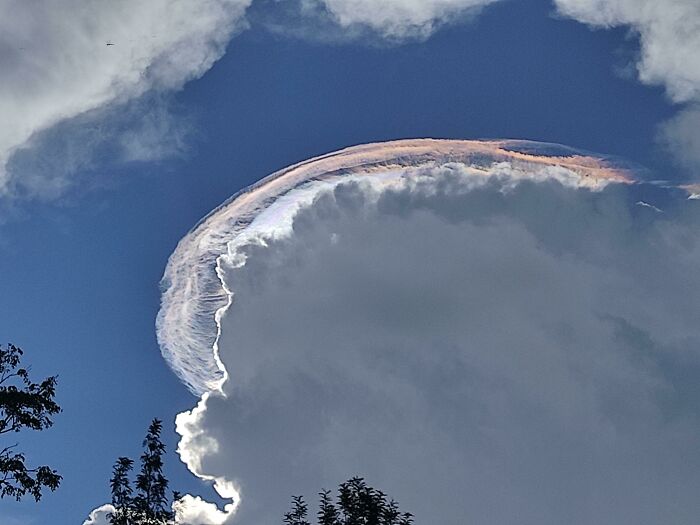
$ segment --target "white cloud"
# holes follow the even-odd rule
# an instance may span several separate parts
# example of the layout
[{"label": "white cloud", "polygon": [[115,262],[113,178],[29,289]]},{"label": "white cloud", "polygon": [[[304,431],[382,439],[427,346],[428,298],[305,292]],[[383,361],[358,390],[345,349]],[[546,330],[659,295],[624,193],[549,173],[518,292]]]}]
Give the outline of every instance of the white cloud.
[{"label": "white cloud", "polygon": [[[641,48],[637,66],[639,78],[643,83],[664,86],[671,100],[677,103],[700,104],[700,3],[695,0],[554,0],[560,13],[592,26],[605,28],[627,26],[639,36]],[[693,168],[700,167],[700,145],[695,138],[700,132],[696,108],[691,106],[663,128],[663,138],[684,165],[690,161]]]},{"label": "white cloud", "polygon": [[87,520],[83,521],[83,525],[110,525],[109,515],[115,510],[113,506],[109,504],[107,504],[97,508],[91,512]]},{"label": "white cloud", "polygon": [[[242,498],[236,515],[223,523],[278,523],[292,494],[312,495],[353,475],[365,475],[424,522],[553,524],[690,522],[700,509],[694,489],[700,482],[700,456],[694,443],[700,427],[700,400],[694,387],[700,370],[700,303],[698,211],[693,201],[666,198],[665,214],[647,213],[635,185],[594,183],[615,180],[600,160],[578,156],[557,159],[558,168],[533,145],[408,141],[345,151],[286,170],[216,211],[177,250],[220,248],[221,259],[196,251],[199,265],[218,268],[220,278],[234,294],[229,310],[219,310],[218,358],[227,371],[219,392],[206,395],[196,409],[177,418],[181,457],[196,474],[219,483],[219,494]],[[202,299],[212,299],[205,275],[173,257],[177,286],[186,289],[196,282]],[[191,503],[223,519],[216,509],[193,497]],[[184,332],[198,327],[181,321]]]},{"label": "white cloud", "polygon": [[176,513],[176,523],[186,525],[223,525],[232,514],[230,511],[220,511],[215,504],[209,503],[203,500],[199,497],[194,497],[190,495],[186,495],[178,502],[173,507]]},{"label": "white cloud", "polygon": [[[243,15],[251,0],[206,0],[195,2],[189,0],[117,1],[99,0],[87,3],[77,0],[67,2],[4,0],[0,5],[0,67],[4,73],[0,89],[0,193],[12,192],[16,184],[22,185],[7,168],[10,157],[20,149],[32,146],[32,140],[39,133],[62,121],[132,100],[152,90],[161,91],[178,90],[185,82],[203,75],[222,54],[232,34],[244,24]],[[133,158],[148,158],[149,153],[135,148],[133,142],[124,146]],[[146,119],[144,125],[150,133],[169,131]]]},{"label": "white cloud", "polygon": [[[53,199],[75,183],[71,175],[104,160],[98,154],[107,145],[124,160],[153,160],[185,149],[185,132],[172,121],[163,106],[133,103],[146,93],[160,93],[180,89],[185,82],[203,75],[222,54],[232,34],[246,26],[245,13],[252,0],[155,0],[150,2],[97,0],[88,4],[74,0],[58,4],[45,0],[30,3],[14,0],[0,1],[0,65],[4,76],[0,92],[0,194],[21,194]],[[646,83],[664,85],[673,102],[695,104],[700,102],[700,4],[693,0],[554,0],[560,13],[596,27],[628,26],[640,36],[639,78]],[[390,41],[426,38],[445,23],[473,15],[496,0],[287,0],[267,2],[267,11],[283,11],[296,4],[301,12],[296,22],[313,31],[324,31],[312,23],[321,14],[342,29],[334,34],[358,35],[367,29]],[[684,164],[695,166],[700,155],[695,139],[695,111],[692,107],[664,127],[664,141],[672,146]],[[57,124],[68,122],[59,133],[45,133]],[[132,127],[124,125],[124,113],[133,114]],[[130,110],[121,111],[130,100]],[[110,121],[122,121],[115,127]]]},{"label": "white cloud", "polygon": [[[223,511],[219,510],[215,504],[209,503],[203,500],[199,497],[194,497],[190,495],[186,495],[181,499],[174,503],[172,508],[175,513],[175,523],[178,525],[222,525],[233,513],[233,508],[229,507]],[[109,516],[115,509],[110,503],[94,509],[82,525],[110,525]]]},{"label": "white cloud", "polygon": [[308,11],[315,4],[322,3],[335,21],[342,27],[347,29],[357,25],[368,27],[384,37],[394,40],[401,40],[409,38],[425,38],[434,32],[436,28],[447,22],[476,13],[482,8],[500,0],[386,0],[379,2],[372,0],[303,0]]},{"label": "white cloud", "polygon": [[700,4],[694,0],[554,0],[561,13],[593,26],[602,27],[630,26],[633,31],[639,34],[641,45],[641,55],[638,65],[639,77],[644,83],[665,85],[669,95],[674,102],[686,102],[700,99],[700,55],[697,51],[700,47]]},{"label": "white cloud", "polygon": [[[233,34],[246,27],[245,12],[253,0],[156,0],[145,2],[134,0],[84,2],[72,0],[59,4],[46,0],[29,3],[17,0],[0,1],[0,67],[3,72],[0,94],[0,194],[54,199],[76,184],[75,173],[87,171],[116,156],[120,160],[155,160],[184,150],[186,130],[181,128],[152,96],[139,104],[142,95],[178,90],[188,81],[203,75],[221,55]],[[497,0],[485,0],[299,0],[304,15],[321,12],[351,35],[357,28],[369,28],[383,38],[396,41],[412,38],[425,38],[444,22],[476,13],[478,9]],[[283,10],[294,2],[287,0],[267,5],[270,11]]]}]

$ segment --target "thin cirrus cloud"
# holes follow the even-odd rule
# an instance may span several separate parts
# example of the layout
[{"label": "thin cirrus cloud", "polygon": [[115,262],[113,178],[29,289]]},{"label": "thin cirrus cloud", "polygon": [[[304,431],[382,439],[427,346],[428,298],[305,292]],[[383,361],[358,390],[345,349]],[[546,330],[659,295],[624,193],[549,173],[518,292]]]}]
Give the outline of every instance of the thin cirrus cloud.
[{"label": "thin cirrus cloud", "polygon": [[[235,500],[222,510],[191,496],[178,507],[179,523],[278,523],[292,493],[311,494],[360,473],[395,497],[422,522],[555,524],[687,522],[700,511],[693,487],[699,483],[700,457],[694,444],[700,425],[700,401],[694,387],[700,367],[696,350],[700,337],[700,281],[695,276],[700,257],[697,204],[681,190],[638,185],[625,165],[556,146],[507,141],[406,141],[353,148],[303,163],[269,177],[218,208],[182,241],[168,264],[158,336],[171,365],[194,389],[207,390],[196,408],[177,417],[180,457],[195,474],[214,483],[220,496]],[[664,213],[637,204],[641,193]]]}]

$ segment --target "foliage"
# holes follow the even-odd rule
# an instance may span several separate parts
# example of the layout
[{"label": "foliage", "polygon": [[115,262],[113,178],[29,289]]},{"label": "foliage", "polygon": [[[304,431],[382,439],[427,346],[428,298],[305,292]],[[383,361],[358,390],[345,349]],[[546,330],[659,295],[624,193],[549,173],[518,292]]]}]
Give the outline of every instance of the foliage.
[{"label": "foliage", "polygon": [[133,467],[133,460],[127,457],[120,457],[115,464],[113,468],[113,475],[110,482],[112,497],[112,503],[116,510],[111,514],[110,519],[111,523],[115,525],[128,525],[133,522],[131,512],[134,509],[130,509],[133,492],[129,478],[129,474]]},{"label": "foliage", "polygon": [[[56,376],[49,377],[38,383],[34,383],[29,376],[29,369],[20,367],[23,351],[11,343],[5,347],[0,346],[0,435],[19,432],[24,429],[41,430],[51,427],[53,423],[51,417],[62,410],[54,400],[57,381]],[[0,498],[7,496],[13,497],[18,501],[27,494],[39,502],[44,487],[54,491],[59,485],[62,478],[56,471],[47,466],[30,468],[25,465],[26,458],[23,453],[14,451],[18,444],[12,444],[0,449]]]},{"label": "foliage", "polygon": [[[135,480],[135,494],[129,477],[134,461],[126,457],[119,457],[113,468],[113,474],[110,482],[112,497],[112,504],[115,509],[109,516],[111,525],[168,525],[173,523],[174,513],[169,510],[169,499],[166,494],[169,483],[163,473],[163,462],[162,457],[165,452],[165,445],[161,442],[162,422],[155,418],[150,425],[143,443],[144,451],[140,458],[141,469]],[[175,493],[172,498],[176,500],[180,497]]]},{"label": "foliage", "polygon": [[[319,493],[319,509],[317,517],[317,525],[410,525],[414,522],[412,514],[399,512],[397,503],[393,500],[388,500],[384,493],[367,485],[363,478],[355,477],[341,484],[338,491],[338,503],[334,502],[330,491],[324,490]],[[292,510],[284,516],[284,525],[312,525],[308,520],[308,507],[302,496],[294,496],[292,500]]]}]

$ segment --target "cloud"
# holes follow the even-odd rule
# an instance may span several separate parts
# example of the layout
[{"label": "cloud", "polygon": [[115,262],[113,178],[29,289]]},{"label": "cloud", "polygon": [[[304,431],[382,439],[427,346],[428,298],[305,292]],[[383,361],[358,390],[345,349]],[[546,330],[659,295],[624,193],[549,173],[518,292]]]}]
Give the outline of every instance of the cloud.
[{"label": "cloud", "polygon": [[[700,482],[700,456],[694,443],[700,427],[700,398],[697,394],[700,293],[697,206],[674,191],[630,184],[629,174],[603,160],[548,145],[506,142],[407,141],[350,149],[284,170],[219,208],[184,240],[171,260],[168,286],[185,289],[204,284],[187,303],[166,295],[165,309],[197,304],[196,293],[211,301],[211,286],[196,265],[216,268],[222,284],[233,293],[229,307],[216,298],[218,326],[200,323],[197,329],[213,328],[220,374],[211,377],[214,387],[193,411],[177,417],[181,457],[196,474],[217,482],[221,494],[241,501],[236,513],[230,506],[226,523],[278,523],[292,494],[312,495],[358,473],[386,491],[425,523],[680,523],[692,521],[700,509],[694,489]],[[663,215],[637,205],[642,191],[649,205],[664,204]],[[195,257],[195,267],[181,262],[185,252]],[[196,326],[185,321],[180,336]],[[188,252],[195,245],[209,252]],[[216,511],[199,500],[194,505]]]},{"label": "cloud", "polygon": [[194,497],[186,494],[183,498],[173,505],[176,515],[175,522],[179,524],[195,525],[223,525],[233,512],[230,508],[222,512],[214,504],[206,502],[199,497]]},{"label": "cloud", "polygon": [[47,201],[57,199],[70,190],[78,187],[83,191],[113,184],[104,173],[114,173],[109,169],[121,164],[133,162],[155,162],[184,155],[189,149],[189,140],[194,133],[190,120],[172,108],[173,104],[164,96],[150,94],[114,107],[96,109],[59,123],[34,135],[27,145],[13,154],[6,167],[13,175],[6,189],[14,198],[29,198]]},{"label": "cloud", "polygon": [[675,152],[676,157],[681,164],[689,170],[697,170],[700,166],[700,102],[689,107],[661,126],[660,141],[671,150]]},{"label": "cloud", "polygon": [[693,168],[699,168],[700,148],[695,137],[700,129],[697,125],[697,105],[700,101],[700,5],[694,0],[554,0],[559,13],[595,27],[608,28],[627,25],[639,38],[641,47],[637,68],[639,79],[647,84],[664,86],[670,99],[678,104],[690,104],[679,116],[664,126],[661,137],[686,167],[689,161]]},{"label": "cloud", "polygon": [[502,0],[387,0],[380,2],[369,0],[255,0],[248,14],[252,25],[260,25],[273,32],[321,42],[356,42],[361,40],[364,44],[399,44],[409,41],[424,41],[444,25],[467,21],[476,16],[487,6]]},{"label": "cloud", "polygon": [[[223,53],[232,35],[248,26],[244,15],[253,0],[209,0],[194,2],[187,0],[139,2],[134,0],[82,2],[74,0],[59,5],[45,0],[30,4],[13,0],[0,5],[0,67],[4,72],[0,93],[0,196],[55,199],[80,182],[75,176],[114,161],[152,161],[185,151],[188,126],[174,120],[162,95],[180,89],[187,82],[204,74]],[[342,28],[347,36],[368,29],[387,40],[424,39],[445,22],[473,14],[494,0],[391,0],[382,2],[335,0],[314,0],[262,2],[265,12],[285,12],[293,5],[301,11],[290,32],[300,24],[317,33],[323,32],[321,20]]]},{"label": "cloud", "polygon": [[347,30],[355,26],[363,26],[371,29],[383,37],[391,40],[418,39],[427,38],[442,24],[477,13],[482,8],[499,0],[387,0],[383,2],[376,2],[372,0],[306,0],[302,2],[307,10],[311,10],[314,4],[322,4],[335,22]]},{"label": "cloud", "polygon": [[115,510],[113,506],[109,504],[100,507],[92,511],[89,516],[88,519],[83,522],[83,525],[110,525],[109,515]]},{"label": "cloud", "polygon": [[[5,1],[0,8],[0,67],[3,71],[3,81],[0,87],[0,115],[3,125],[0,129],[0,194],[12,193],[19,184],[28,192],[34,188],[14,179],[25,175],[22,169],[8,169],[8,163],[13,155],[25,148],[32,147],[39,134],[59,123],[92,114],[99,123],[107,110],[136,99],[149,92],[166,92],[179,89],[187,82],[204,74],[223,53],[232,34],[244,25],[243,16],[250,0],[206,0],[201,2],[156,0],[147,2],[128,0],[116,2],[101,0],[88,3],[72,0],[59,4],[48,1],[33,2]],[[170,138],[169,129],[162,127],[162,114],[154,113],[136,121],[134,133],[145,133],[152,138],[164,133]],[[136,147],[132,136],[126,133],[121,136],[128,160],[149,158],[151,153]],[[48,193],[59,193],[70,180],[63,178],[60,183],[47,181]],[[72,152],[72,156],[90,156],[89,144],[81,146],[86,152]]]},{"label": "cloud", "polygon": [[[156,0],[146,3],[133,0],[84,2],[72,0],[59,6],[44,0],[31,4],[14,0],[0,5],[0,63],[5,79],[0,88],[0,117],[4,124],[0,132],[0,194],[53,199],[77,183],[75,176],[111,160],[142,161],[156,160],[185,151],[188,127],[175,121],[162,97],[205,73],[224,51],[233,34],[247,26],[246,11],[254,0],[206,0],[202,2]],[[700,101],[700,62],[695,51],[700,45],[700,7],[692,0],[554,0],[560,13],[596,27],[629,26],[640,38],[639,78],[645,83],[664,85],[673,102],[691,105],[663,128],[662,141],[676,152],[683,165],[695,168],[700,155],[695,139],[696,106]],[[283,32],[343,35],[346,39],[371,34],[390,42],[425,39],[443,24],[469,18],[496,0],[300,0],[256,0],[258,18],[271,17]]]},{"label": "cloud", "polygon": [[[199,497],[194,497],[190,495],[186,495],[173,504],[172,508],[175,513],[175,523],[179,525],[223,525],[232,516],[235,509],[229,506],[223,511],[219,510],[215,504],[206,502]],[[82,525],[110,525],[110,514],[114,512],[114,508],[110,503],[94,509]]]},{"label": "cloud", "polygon": [[[558,145],[531,143],[523,141],[472,141],[406,140],[354,147],[306,161],[282,170],[239,192],[207,216],[181,241],[169,260],[162,282],[162,306],[157,319],[157,335],[164,357],[182,380],[196,395],[217,389],[225,376],[225,370],[211,350],[217,339],[217,316],[222,315],[229,304],[231,294],[221,285],[219,262],[223,255],[241,265],[246,259],[236,253],[236,247],[251,240],[264,243],[264,238],[289,235],[294,214],[300,206],[308,205],[319,189],[348,178],[360,177],[370,183],[384,185],[402,178],[401,168],[419,169],[457,161],[483,176],[467,178],[474,184],[488,174],[514,181],[524,178],[531,180],[557,180],[568,186],[599,188],[611,182],[628,182],[630,175],[624,165],[614,159],[594,158]],[[367,176],[382,171],[388,171],[378,178]],[[267,210],[274,203],[274,211]],[[385,170],[390,165],[396,170]]]},{"label": "cloud", "polygon": [[700,98],[700,57],[696,51],[700,46],[700,5],[693,0],[554,0],[560,13],[590,25],[600,27],[630,26],[640,37],[641,53],[638,68],[640,80],[646,83],[664,85],[673,101],[678,102],[694,101]]}]

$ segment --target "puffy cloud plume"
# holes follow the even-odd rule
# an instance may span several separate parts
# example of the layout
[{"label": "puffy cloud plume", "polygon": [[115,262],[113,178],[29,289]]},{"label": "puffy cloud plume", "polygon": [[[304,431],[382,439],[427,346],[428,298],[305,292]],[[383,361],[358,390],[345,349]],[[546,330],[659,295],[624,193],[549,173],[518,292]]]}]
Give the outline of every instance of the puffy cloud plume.
[{"label": "puffy cloud plume", "polygon": [[[166,91],[179,89],[184,83],[203,75],[222,54],[231,36],[242,25],[242,18],[250,0],[207,0],[196,2],[185,0],[140,2],[135,0],[85,2],[73,0],[59,4],[51,1],[28,2],[9,0],[0,4],[0,66],[4,74],[0,94],[0,193],[23,191],[41,193],[41,180],[28,185],[6,168],[10,157],[20,149],[30,147],[37,141],[46,141],[41,132],[60,122],[92,113],[99,119],[105,119],[104,109],[135,99],[152,90]],[[161,113],[148,116],[130,132],[121,133],[125,158],[143,160],[145,151],[137,147],[132,133],[148,138],[152,144],[162,147],[163,141],[157,137],[165,134],[168,140],[173,138],[171,127]],[[55,188],[48,193],[59,192],[67,180],[45,182]],[[80,165],[88,152],[73,152],[69,156]],[[30,174],[37,176],[37,170],[29,170]]]},{"label": "puffy cloud plume", "polygon": [[106,504],[92,511],[89,516],[88,519],[83,522],[83,525],[110,525],[109,515],[115,510],[113,506],[109,504]]},{"label": "puffy cloud plume", "polygon": [[[700,368],[700,301],[698,208],[678,191],[631,184],[627,174],[599,159],[572,155],[571,151],[528,144],[414,141],[348,150],[282,171],[214,212],[180,245],[210,250],[218,236],[219,256],[195,251],[196,264],[216,268],[222,284],[233,293],[231,305],[215,300],[218,313],[217,363],[226,373],[211,378],[217,389],[205,395],[196,409],[177,418],[181,457],[195,473],[217,482],[219,494],[241,499],[237,512],[230,506],[226,523],[278,523],[292,493],[312,494],[358,473],[393,495],[423,523],[680,523],[692,521],[700,509],[694,489],[700,482],[700,457],[694,440],[700,428],[700,401],[695,386]],[[189,279],[167,281],[189,293],[207,274],[194,271]],[[224,515],[193,497],[191,505],[220,520]],[[170,264],[186,275],[194,269],[174,256]],[[165,309],[184,305],[166,294]],[[643,201],[665,209],[663,214],[636,203]],[[211,301],[209,283],[197,292]]]},{"label": "puffy cloud plume", "polygon": [[[181,241],[169,260],[162,283],[164,291],[157,321],[158,339],[165,357],[182,380],[198,395],[217,389],[224,378],[224,368],[210,349],[216,345],[218,316],[224,312],[230,301],[229,291],[221,284],[219,263],[222,255],[242,263],[245,259],[236,253],[236,247],[251,240],[289,234],[294,214],[300,206],[309,204],[320,187],[356,177],[381,186],[403,178],[400,168],[418,169],[456,161],[470,168],[477,175],[491,174],[515,181],[524,178],[531,180],[557,180],[568,186],[599,188],[612,181],[628,181],[629,173],[613,159],[591,158],[559,145],[545,145],[520,141],[466,141],[406,140],[350,148],[286,168],[239,192],[206,217]],[[376,172],[385,172],[381,177],[367,177]],[[472,181],[481,180],[479,176],[468,179]],[[385,170],[390,165],[396,170]]]},{"label": "puffy cloud plume", "polygon": [[[648,84],[663,85],[672,101],[679,103],[700,104],[700,3],[694,0],[554,0],[560,13],[595,27],[629,26],[640,38],[641,50],[637,67],[640,80]],[[692,106],[663,128],[663,138],[685,165],[690,161],[694,168],[700,167],[700,146],[695,138],[700,131],[696,107]]]},{"label": "puffy cloud plume", "polygon": [[234,509],[230,506],[222,512],[214,504],[206,502],[199,497],[194,497],[190,495],[186,495],[172,506],[176,514],[175,522],[179,524],[196,525],[223,525],[232,514]]}]

